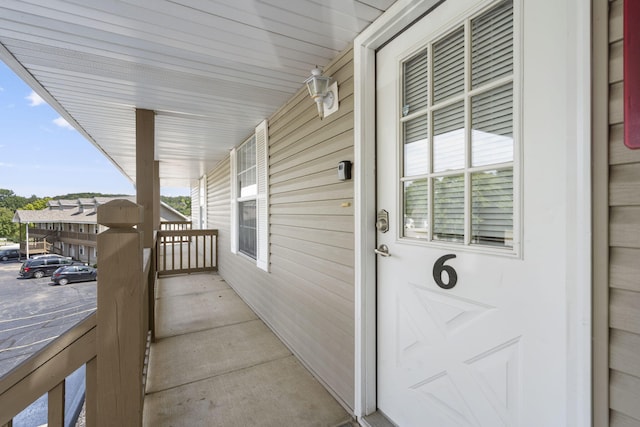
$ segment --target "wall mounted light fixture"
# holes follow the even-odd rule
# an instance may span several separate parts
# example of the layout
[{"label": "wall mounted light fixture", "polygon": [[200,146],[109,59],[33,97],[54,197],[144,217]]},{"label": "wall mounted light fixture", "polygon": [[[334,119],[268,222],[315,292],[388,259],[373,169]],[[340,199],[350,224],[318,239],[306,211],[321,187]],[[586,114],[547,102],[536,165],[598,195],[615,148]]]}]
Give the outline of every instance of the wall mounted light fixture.
[{"label": "wall mounted light fixture", "polygon": [[322,70],[316,67],[311,72],[311,76],[304,81],[311,97],[316,103],[320,119],[328,116],[338,110],[338,91],[337,82],[333,82],[331,77],[322,76]]}]

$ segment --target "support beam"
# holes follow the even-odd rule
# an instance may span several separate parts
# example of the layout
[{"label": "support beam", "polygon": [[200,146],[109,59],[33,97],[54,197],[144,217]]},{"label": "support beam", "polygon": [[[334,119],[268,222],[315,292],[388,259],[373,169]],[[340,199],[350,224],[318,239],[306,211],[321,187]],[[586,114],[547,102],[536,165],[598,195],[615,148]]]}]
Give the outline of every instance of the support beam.
[{"label": "support beam", "polygon": [[142,378],[144,349],[146,345],[146,334],[143,321],[144,305],[143,296],[144,292],[142,232],[133,226],[141,224],[144,216],[143,208],[127,200],[120,199],[98,206],[98,223],[106,226],[110,229],[98,235],[97,241],[100,270],[100,284],[98,288],[97,319],[97,367],[98,401],[96,419],[98,426],[137,426],[142,424],[143,389]]},{"label": "support beam", "polygon": [[160,230],[161,217],[160,216],[160,206],[161,202],[160,193],[160,180],[159,176],[160,172],[160,162],[156,160],[154,163],[154,169],[153,192],[153,220],[154,230]]},{"label": "support beam", "polygon": [[[144,208],[144,219],[140,228],[143,232],[143,245],[147,248],[151,248],[153,244],[154,220],[154,210],[159,208],[159,184],[156,171],[155,150],[155,112],[151,110],[140,109],[136,109],[136,203]],[[158,187],[158,192],[157,202],[155,202],[156,186]]]}]

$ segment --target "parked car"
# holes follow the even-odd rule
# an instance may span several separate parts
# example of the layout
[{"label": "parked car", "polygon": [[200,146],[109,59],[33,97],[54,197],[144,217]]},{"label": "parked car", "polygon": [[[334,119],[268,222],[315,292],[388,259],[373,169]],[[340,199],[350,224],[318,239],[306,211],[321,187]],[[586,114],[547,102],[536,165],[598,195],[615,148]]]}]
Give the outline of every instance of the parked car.
[{"label": "parked car", "polygon": [[75,264],[72,259],[60,256],[52,256],[52,257],[29,259],[24,262],[21,267],[19,273],[21,277],[26,278],[33,278],[31,277],[39,278],[52,275],[54,271],[61,267]]},{"label": "parked car", "polygon": [[69,257],[63,257],[62,255],[54,254],[44,254],[40,255],[34,255],[29,258],[31,259],[35,259],[54,258],[63,258],[72,259]]},{"label": "parked car", "polygon": [[72,282],[91,281],[96,280],[97,276],[97,269],[89,266],[81,265],[73,265],[71,266],[61,267],[54,271],[52,275],[52,281],[57,284],[62,285]]},{"label": "parked car", "polygon": [[18,249],[0,249],[0,260],[3,261],[7,261],[11,259],[19,259],[20,257],[20,253]]}]

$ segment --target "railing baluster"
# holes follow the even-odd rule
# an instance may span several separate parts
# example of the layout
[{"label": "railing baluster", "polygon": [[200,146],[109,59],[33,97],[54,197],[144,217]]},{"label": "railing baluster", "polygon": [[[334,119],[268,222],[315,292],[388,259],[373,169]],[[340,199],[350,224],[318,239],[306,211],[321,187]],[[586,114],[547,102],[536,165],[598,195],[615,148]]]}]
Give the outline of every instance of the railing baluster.
[{"label": "railing baluster", "polygon": [[162,249],[163,269],[163,270],[167,271],[167,251],[166,242],[166,238],[163,234],[161,243]]},{"label": "railing baluster", "polygon": [[13,420],[10,420],[10,421],[2,426],[3,427],[13,427]]},{"label": "railing baluster", "polygon": [[179,238],[179,245],[180,251],[179,249],[180,265],[180,269],[184,269],[183,250],[183,238],[181,235]]},{"label": "railing baluster", "polygon": [[85,400],[85,423],[87,427],[95,427],[97,422],[97,394],[98,396],[97,388],[97,359],[95,357],[86,363],[86,373],[85,379],[86,383]]},{"label": "railing baluster", "polygon": [[65,392],[65,379],[48,392],[48,427],[64,427]]},{"label": "railing baluster", "polygon": [[198,236],[196,236],[195,253],[195,268],[197,269],[199,266],[198,262],[199,258],[199,240]]},{"label": "railing baluster", "polygon": [[171,265],[172,269],[175,269],[176,262],[175,245],[175,236],[174,234],[171,238],[171,254],[172,260]]},{"label": "railing baluster", "polygon": [[213,266],[214,251],[213,240],[213,235],[209,236],[208,237],[208,238],[211,250],[210,251],[210,261],[209,259],[210,266],[214,267]]},{"label": "railing baluster", "polygon": [[202,243],[203,249],[202,256],[203,268],[205,268],[207,267],[206,262],[206,255],[207,249],[206,251],[207,245],[206,246],[207,241],[206,236],[202,236]]}]

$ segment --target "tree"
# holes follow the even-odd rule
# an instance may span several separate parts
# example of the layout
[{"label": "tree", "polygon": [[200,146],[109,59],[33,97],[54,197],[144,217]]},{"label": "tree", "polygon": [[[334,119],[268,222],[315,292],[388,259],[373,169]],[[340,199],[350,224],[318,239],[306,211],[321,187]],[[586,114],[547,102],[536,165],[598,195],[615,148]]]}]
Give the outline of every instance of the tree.
[{"label": "tree", "polygon": [[48,197],[47,197],[35,200],[32,202],[25,205],[20,209],[24,210],[40,210],[44,209],[48,207],[48,201],[52,199]]},{"label": "tree", "polygon": [[191,198],[188,196],[177,196],[173,197],[169,196],[161,196],[161,200],[187,217],[191,217]]},{"label": "tree", "polygon": [[[20,225],[12,222],[16,210],[20,209],[27,210],[38,210],[45,209],[50,198],[39,198],[34,195],[28,198],[17,196],[12,190],[4,189],[0,189],[0,237],[4,237],[16,241],[20,238]],[[26,226],[23,223],[23,228]]]},{"label": "tree", "polygon": [[19,238],[19,226],[17,223],[13,223],[12,220],[14,215],[14,211],[5,207],[0,207],[0,236],[12,240],[17,241]]},{"label": "tree", "polygon": [[37,196],[33,195],[29,198],[18,196],[11,190],[5,189],[0,189],[0,206],[8,209],[12,211],[19,209],[26,204],[31,202],[37,199]]}]

